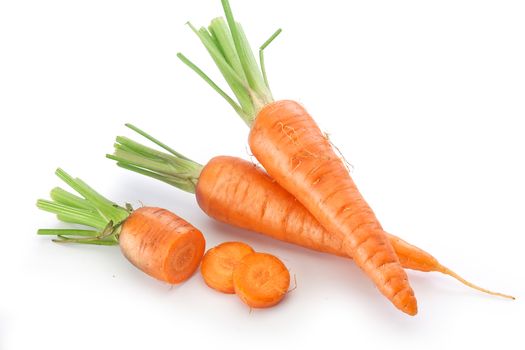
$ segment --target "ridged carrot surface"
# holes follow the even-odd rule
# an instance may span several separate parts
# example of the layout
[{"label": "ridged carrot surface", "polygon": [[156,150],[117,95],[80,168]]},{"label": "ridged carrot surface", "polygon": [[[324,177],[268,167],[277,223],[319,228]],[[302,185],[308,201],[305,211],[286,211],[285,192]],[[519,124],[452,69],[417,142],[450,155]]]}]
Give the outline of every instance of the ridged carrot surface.
[{"label": "ridged carrot surface", "polygon": [[352,256],[359,267],[369,276],[381,293],[389,299],[397,308],[410,315],[417,314],[417,302],[407,276],[375,215],[358,190],[343,163],[309,114],[298,103],[289,100],[275,101],[268,82],[264,61],[263,51],[282,31],[278,30],[259,48],[259,62],[257,62],[241,24],[235,19],[228,0],[221,0],[225,17],[212,20],[210,26],[198,28],[188,24],[204,45],[234,94],[235,100],[223,90],[206,74],[185,56],[179,53],[178,57],[201,77],[220,95],[224,98],[251,129],[249,141],[251,151],[272,178],[294,197],[332,234],[341,235],[344,249]]},{"label": "ridged carrot surface", "polygon": [[328,231],[341,235],[344,249],[350,253],[354,260],[374,282],[381,293],[387,297],[397,308],[410,315],[417,314],[417,302],[407,277],[377,218],[358,190],[341,158],[335,153],[330,143],[304,108],[294,101],[286,100],[272,103],[264,107],[259,113],[251,129],[249,140],[250,148],[255,156],[265,168],[269,175],[298,200]]}]

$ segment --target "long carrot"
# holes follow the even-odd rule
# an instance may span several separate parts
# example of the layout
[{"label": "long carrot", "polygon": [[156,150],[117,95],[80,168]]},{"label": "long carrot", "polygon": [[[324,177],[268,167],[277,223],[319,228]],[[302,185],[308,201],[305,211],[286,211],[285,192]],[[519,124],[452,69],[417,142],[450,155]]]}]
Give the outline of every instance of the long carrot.
[{"label": "long carrot", "polygon": [[[407,276],[384,231],[374,213],[357,188],[345,166],[313,119],[301,105],[291,100],[274,101],[266,76],[263,59],[259,67],[241,25],[234,18],[228,0],[221,0],[226,19],[214,19],[208,29],[203,27],[198,30],[191,26],[212,57],[237,98],[238,104],[198,68],[180,53],[179,58],[203,78],[232,105],[241,117],[251,128],[249,140],[251,151],[272,178],[291,194],[329,231],[341,236],[344,250],[351,254],[359,267],[369,276],[381,293],[389,299],[395,307],[410,315],[417,315],[417,302]],[[264,49],[280,32],[276,32],[261,48],[261,56]]]},{"label": "long carrot", "polygon": [[76,243],[102,245],[119,245],[124,256],[135,266],[152,277],[173,284],[182,282],[189,278],[196,270],[204,253],[205,240],[201,232],[183,219],[173,213],[161,208],[149,207],[143,207],[134,211],[128,204],[125,208],[119,206],[100,195],[81,180],[73,178],[61,169],[57,169],[56,174],[83,197],[75,195],[60,188],[56,188],[51,191],[51,200],[45,200],[41,199],[37,201],[38,208],[56,214],[59,220],[70,223],[88,226],[93,229],[42,229],[37,232],[41,235],[54,235],[59,236],[53,241],[61,243]]},{"label": "long carrot", "polygon": [[[239,158],[226,156],[219,156],[212,159],[204,166],[197,163],[177,152],[165,144],[132,125],[126,125],[167,151],[168,153],[155,150],[122,136],[117,137],[114,154],[107,157],[116,161],[120,167],[154,178],[191,193],[195,193],[198,204],[205,213],[216,220],[235,226],[264,234],[270,237],[310,249],[335,255],[351,258],[351,254],[343,248],[343,237],[339,234],[333,234],[325,230],[303,205],[274,181],[260,168],[249,162]],[[468,286],[486,293],[510,298],[514,297],[490,291],[472,284],[441,264],[433,256],[421,249],[389,233],[388,238],[403,266],[410,269],[426,272],[439,272],[452,276]]]}]

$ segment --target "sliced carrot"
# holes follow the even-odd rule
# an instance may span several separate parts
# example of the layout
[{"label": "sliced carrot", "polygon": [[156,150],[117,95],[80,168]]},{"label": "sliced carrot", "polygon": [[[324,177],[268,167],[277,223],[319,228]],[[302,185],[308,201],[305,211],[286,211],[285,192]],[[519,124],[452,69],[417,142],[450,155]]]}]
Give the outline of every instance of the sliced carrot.
[{"label": "sliced carrot", "polygon": [[232,276],[234,268],[246,255],[254,253],[254,250],[247,244],[240,242],[225,242],[207,251],[203,258],[201,266],[201,274],[206,284],[210,287],[221,292],[231,294],[235,293]]},{"label": "sliced carrot", "polygon": [[288,270],[284,264],[276,257],[270,254],[262,253],[252,253],[244,257],[235,267],[233,271],[233,281],[235,292],[245,304],[253,308],[266,308],[275,305],[281,301],[285,295],[289,287],[290,281],[290,275]]}]

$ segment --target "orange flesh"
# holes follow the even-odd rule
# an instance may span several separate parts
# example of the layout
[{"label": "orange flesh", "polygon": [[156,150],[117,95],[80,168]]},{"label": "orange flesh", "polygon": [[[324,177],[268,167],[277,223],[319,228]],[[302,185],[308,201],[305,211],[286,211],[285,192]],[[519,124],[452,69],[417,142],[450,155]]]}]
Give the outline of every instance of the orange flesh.
[{"label": "orange flesh", "polygon": [[196,270],[202,258],[205,247],[205,240],[202,233],[183,219],[165,209],[149,207],[143,207],[133,212],[123,224],[119,237],[120,248],[124,255],[131,263],[144,272],[157,279],[173,284],[182,282],[189,278]]},{"label": "orange flesh", "polygon": [[280,302],[284,297],[289,287],[290,281],[290,274],[286,267],[279,259],[272,255],[264,253],[252,253],[244,257],[235,267],[233,273],[233,280],[235,292],[245,304],[253,308],[265,308],[273,306]]},{"label": "orange flesh", "polygon": [[233,282],[233,271],[235,267],[243,257],[254,252],[254,250],[247,244],[240,242],[225,242],[207,251],[202,260],[201,269],[201,274],[206,284],[210,287],[221,292],[231,294],[235,293]]}]

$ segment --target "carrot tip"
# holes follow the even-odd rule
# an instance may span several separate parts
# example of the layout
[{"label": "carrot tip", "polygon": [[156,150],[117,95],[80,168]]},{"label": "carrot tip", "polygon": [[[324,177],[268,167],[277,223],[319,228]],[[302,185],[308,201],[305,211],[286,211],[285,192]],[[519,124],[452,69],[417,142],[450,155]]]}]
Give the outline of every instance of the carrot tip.
[{"label": "carrot tip", "polygon": [[444,266],[440,265],[438,269],[438,271],[450,276],[454,278],[463,284],[469,287],[482,292],[488,294],[505,298],[507,299],[516,300],[516,297],[509,295],[497,292],[494,292],[484,288],[478,286],[466,280],[453,271]]}]

